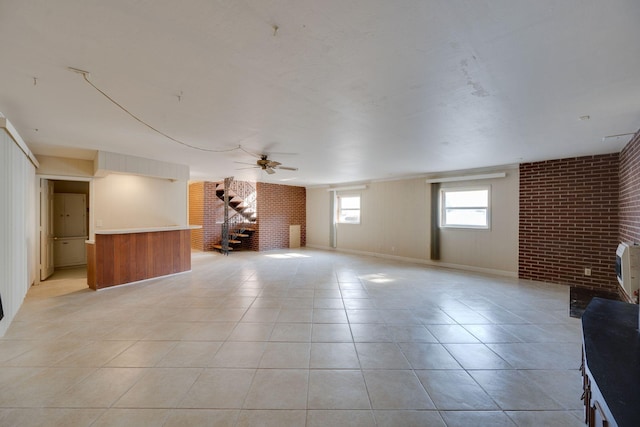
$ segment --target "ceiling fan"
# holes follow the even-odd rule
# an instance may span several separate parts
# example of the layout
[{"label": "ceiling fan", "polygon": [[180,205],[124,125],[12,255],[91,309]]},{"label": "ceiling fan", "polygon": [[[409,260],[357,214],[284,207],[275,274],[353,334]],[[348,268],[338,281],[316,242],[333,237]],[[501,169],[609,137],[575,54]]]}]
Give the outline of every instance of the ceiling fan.
[{"label": "ceiling fan", "polygon": [[[284,166],[279,162],[268,159],[268,154],[261,154],[256,156],[260,158],[257,160],[255,165],[250,168],[240,168],[243,169],[259,168],[265,171],[269,174],[274,174],[276,169],[295,171],[299,169],[295,167]],[[251,163],[235,162],[241,164],[252,165]]]}]

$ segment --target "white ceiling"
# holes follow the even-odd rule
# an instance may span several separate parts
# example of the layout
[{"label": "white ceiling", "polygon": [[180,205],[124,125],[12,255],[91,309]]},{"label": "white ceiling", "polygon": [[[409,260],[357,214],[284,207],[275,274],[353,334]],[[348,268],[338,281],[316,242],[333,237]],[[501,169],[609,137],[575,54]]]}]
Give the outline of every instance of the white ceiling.
[{"label": "white ceiling", "polygon": [[[627,140],[602,142],[604,136],[637,131],[640,121],[640,0],[184,0],[1,0],[0,5],[0,111],[6,115],[35,153],[91,157],[89,150],[104,150],[190,165],[192,178],[216,180],[224,177],[301,185],[344,183],[619,151]],[[240,149],[225,153],[204,152],[180,145],[150,130],[110,102],[68,67],[90,71],[89,80],[141,119],[170,136],[191,145],[212,150],[232,149],[240,145],[252,152],[270,152],[273,159],[300,169],[269,175],[257,170],[237,170],[240,162],[256,161]]]}]

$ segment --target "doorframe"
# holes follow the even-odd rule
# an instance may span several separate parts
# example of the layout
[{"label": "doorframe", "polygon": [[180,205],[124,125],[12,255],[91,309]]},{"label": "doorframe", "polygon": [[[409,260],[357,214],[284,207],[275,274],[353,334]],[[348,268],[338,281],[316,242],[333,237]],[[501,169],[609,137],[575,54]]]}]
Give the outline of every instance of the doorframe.
[{"label": "doorframe", "polygon": [[95,196],[94,195],[94,177],[84,177],[60,175],[42,174],[36,174],[35,185],[35,193],[37,201],[37,207],[38,211],[36,216],[36,221],[35,226],[37,231],[36,234],[38,253],[38,261],[36,266],[38,271],[35,276],[36,280],[34,282],[35,286],[41,284],[39,269],[40,271],[41,259],[41,245],[42,245],[40,233],[40,218],[41,212],[40,181],[42,179],[62,181],[74,181],[89,182],[89,206],[88,219],[89,225],[88,236],[88,240],[93,240],[95,235],[95,228],[92,220],[93,216]]},{"label": "doorframe", "polygon": [[55,269],[53,255],[54,238],[53,234],[54,198],[54,181],[43,178],[40,178],[39,195],[39,231],[40,244],[39,253],[39,278],[40,282],[51,276]]}]

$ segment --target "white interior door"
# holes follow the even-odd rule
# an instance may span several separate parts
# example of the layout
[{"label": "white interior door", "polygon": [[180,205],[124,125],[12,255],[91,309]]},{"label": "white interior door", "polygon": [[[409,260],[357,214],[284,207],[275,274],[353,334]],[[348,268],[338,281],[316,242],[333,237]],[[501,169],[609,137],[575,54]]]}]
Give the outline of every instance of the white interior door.
[{"label": "white interior door", "polygon": [[41,244],[40,255],[40,280],[44,280],[54,273],[54,229],[53,225],[54,219],[54,183],[46,179],[41,179],[40,216],[40,240]]}]

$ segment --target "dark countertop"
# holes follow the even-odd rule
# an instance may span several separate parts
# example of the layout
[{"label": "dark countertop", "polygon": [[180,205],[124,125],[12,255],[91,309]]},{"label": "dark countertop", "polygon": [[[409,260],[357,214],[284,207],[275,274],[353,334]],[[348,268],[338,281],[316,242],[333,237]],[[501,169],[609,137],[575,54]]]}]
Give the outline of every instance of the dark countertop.
[{"label": "dark countertop", "polygon": [[640,334],[638,330],[639,305],[597,298],[592,299],[582,317],[583,336],[586,362],[593,380],[601,392],[618,426],[640,426]]}]

